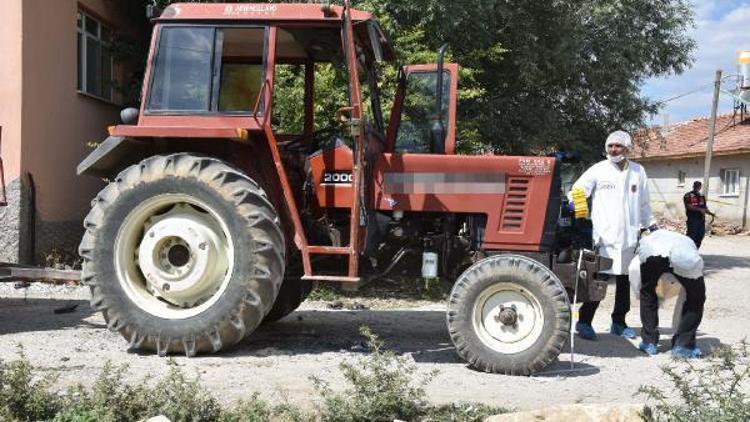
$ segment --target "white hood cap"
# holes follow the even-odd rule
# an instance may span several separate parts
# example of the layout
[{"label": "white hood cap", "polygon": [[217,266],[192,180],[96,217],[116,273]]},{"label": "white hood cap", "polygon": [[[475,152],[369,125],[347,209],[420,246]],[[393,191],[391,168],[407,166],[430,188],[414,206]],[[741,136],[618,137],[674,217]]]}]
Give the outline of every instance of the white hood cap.
[{"label": "white hood cap", "polygon": [[611,144],[619,144],[625,147],[629,150],[633,149],[632,148],[632,140],[630,135],[627,132],[619,130],[621,131],[616,131],[611,133],[607,138],[605,144],[605,149]]}]

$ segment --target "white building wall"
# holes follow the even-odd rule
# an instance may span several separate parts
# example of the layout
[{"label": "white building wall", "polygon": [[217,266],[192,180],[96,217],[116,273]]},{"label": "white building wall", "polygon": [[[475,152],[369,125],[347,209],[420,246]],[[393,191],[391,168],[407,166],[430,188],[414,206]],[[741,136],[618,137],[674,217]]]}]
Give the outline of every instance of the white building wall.
[{"label": "white building wall", "polygon": [[[713,157],[709,181],[708,208],[717,214],[717,219],[723,222],[740,225],[746,228],[750,226],[749,203],[750,154],[733,155]],[[703,181],[703,174],[704,156],[695,158],[646,161],[641,163],[645,168],[650,180],[650,190],[652,207],[654,211],[672,219],[679,220],[685,220],[685,211],[682,199],[684,194],[691,190],[694,181]],[[740,186],[739,193],[735,195],[722,195],[724,185],[721,180],[721,169],[740,169]],[[678,184],[678,174],[681,171],[686,173],[684,185]]]}]

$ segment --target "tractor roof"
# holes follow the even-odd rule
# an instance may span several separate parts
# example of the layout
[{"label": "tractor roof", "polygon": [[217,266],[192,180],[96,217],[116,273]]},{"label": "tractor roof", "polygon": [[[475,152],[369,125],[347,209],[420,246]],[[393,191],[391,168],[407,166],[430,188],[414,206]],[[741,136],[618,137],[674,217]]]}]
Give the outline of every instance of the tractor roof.
[{"label": "tractor roof", "polygon": [[[335,22],[342,20],[343,7],[331,5],[327,16],[323,10],[324,5],[311,3],[283,4],[261,3],[176,3],[167,7],[158,19],[160,21],[187,20],[249,20],[272,21],[304,21]],[[370,13],[352,9],[351,14],[353,22],[359,22],[374,19]]]},{"label": "tractor roof", "polygon": [[[290,24],[296,28],[304,28],[306,23],[310,23],[313,28],[322,25],[341,24],[343,13],[343,6],[327,5],[312,3],[286,3],[282,4],[266,3],[174,3],[167,7],[156,21],[165,23],[193,21],[197,22],[216,21],[234,23],[253,21],[264,22],[275,22]],[[373,16],[367,12],[351,9],[351,17],[355,27],[355,31],[363,40],[371,40],[365,44],[365,48],[372,51],[372,43],[377,42],[385,60],[389,61],[394,60],[395,55],[388,39]],[[355,25],[366,21],[367,25]]]}]

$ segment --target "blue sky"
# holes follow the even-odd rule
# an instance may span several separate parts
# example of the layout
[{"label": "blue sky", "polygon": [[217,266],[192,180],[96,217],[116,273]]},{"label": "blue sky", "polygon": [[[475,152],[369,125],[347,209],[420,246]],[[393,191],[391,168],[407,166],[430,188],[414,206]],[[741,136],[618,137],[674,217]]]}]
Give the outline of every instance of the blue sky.
[{"label": "blue sky", "polygon": [[[737,56],[739,50],[750,50],[750,0],[694,0],[695,28],[690,30],[690,35],[697,41],[697,49],[694,54],[695,60],[691,68],[682,74],[648,80],[642,88],[642,94],[651,99],[659,101],[676,96],[704,87],[700,91],[666,103],[660,114],[652,119],[652,124],[663,124],[665,114],[670,124],[698,117],[710,116],[712,93],[712,84],[716,69],[723,69],[724,75],[737,74]],[[719,104],[719,112],[731,112],[733,102],[724,95]],[[734,83],[726,81],[723,87],[732,88]]]}]

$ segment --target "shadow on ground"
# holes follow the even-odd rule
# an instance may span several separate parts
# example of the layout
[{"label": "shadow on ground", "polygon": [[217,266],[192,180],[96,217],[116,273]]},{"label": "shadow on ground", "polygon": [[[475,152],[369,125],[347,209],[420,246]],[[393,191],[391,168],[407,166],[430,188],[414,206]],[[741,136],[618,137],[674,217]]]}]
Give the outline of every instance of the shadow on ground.
[{"label": "shadow on ground", "polygon": [[[707,337],[699,331],[696,340],[696,346],[701,349],[705,356],[709,355],[716,349],[722,347],[728,347],[729,345],[721,342],[717,337]],[[663,352],[667,353],[671,350],[672,346],[671,338],[665,338],[661,337],[658,344],[659,353]]]},{"label": "shadow on ground", "polygon": [[236,347],[227,353],[226,357],[241,355],[268,355],[315,354],[346,351],[357,353],[367,351],[366,339],[359,334],[360,327],[367,326],[386,344],[386,348],[400,354],[411,354],[417,362],[448,363],[462,363],[461,359],[456,355],[446,327],[445,313],[440,311],[408,311],[394,310],[374,311],[368,310],[346,311],[322,310],[320,311],[298,311],[276,323],[263,325]]},{"label": "shadow on ground", "polygon": [[[387,348],[401,354],[410,354],[417,362],[465,364],[456,353],[447,330],[444,311],[403,311],[399,310],[363,311],[322,311],[299,311],[276,323],[263,326],[224,356],[229,357],[252,355],[259,356],[302,354],[317,354],[346,351],[361,353],[367,352],[366,341],[359,333],[359,327],[367,326],[386,343]],[[575,338],[575,354],[581,357],[621,358],[645,358],[633,343],[622,337],[608,334],[600,334],[598,341],[588,341]],[[550,366],[551,369],[569,367],[569,361],[560,361]],[[567,340],[562,353],[570,354],[570,344]]]},{"label": "shadow on ground", "polygon": [[593,365],[586,363],[574,361],[572,366],[570,360],[565,360],[561,359],[547,366],[543,371],[531,375],[540,378],[553,377],[555,378],[560,377],[573,378],[591,376],[600,373],[600,369]]},{"label": "shadow on ground", "polygon": [[[584,340],[576,335],[574,346],[576,355],[583,357],[620,358],[639,358],[645,356],[630,341],[620,336],[603,333],[599,333],[597,340],[593,341],[589,340]],[[570,338],[562,353],[570,353]]]},{"label": "shadow on ground", "polygon": [[705,265],[704,273],[707,275],[722,270],[728,270],[740,268],[750,268],[750,260],[748,257],[721,255],[702,255]]},{"label": "shadow on ground", "polygon": [[60,330],[75,327],[106,328],[104,324],[95,324],[85,321],[93,312],[89,306],[89,302],[84,300],[34,299],[12,298],[0,298],[0,335],[25,332]]},{"label": "shadow on ground", "polygon": [[[243,356],[266,357],[348,352],[355,353],[368,353],[366,341],[359,333],[360,327],[367,326],[385,343],[386,348],[402,355],[411,355],[416,362],[467,365],[456,353],[446,327],[445,312],[439,311],[378,310],[305,310],[296,312],[276,323],[263,325],[237,346],[208,357],[229,359]],[[0,335],[25,332],[60,330],[75,328],[101,329],[104,336],[105,325],[85,321],[92,313],[87,301],[77,300],[16,299],[0,299]],[[582,361],[588,357],[611,358],[647,358],[637,347],[637,340],[630,341],[618,336],[601,333],[597,342],[575,338],[575,367],[570,371],[570,344],[568,340],[560,359],[549,365],[539,376],[563,376],[570,377],[594,375],[600,371],[597,367]],[[719,340],[699,332],[698,345],[707,353],[722,345]],[[666,352],[670,349],[669,339],[671,329],[663,328],[659,351]],[[121,340],[122,352],[126,351],[126,342]]]}]

